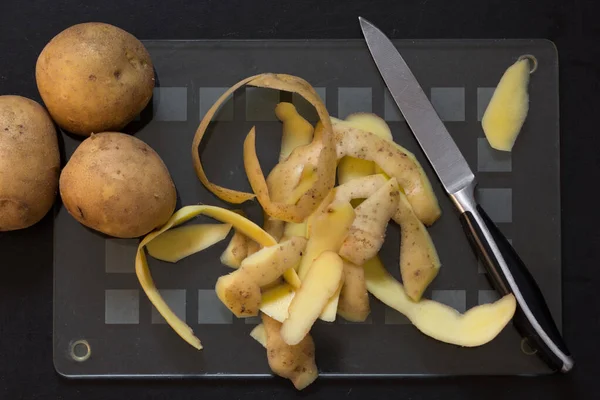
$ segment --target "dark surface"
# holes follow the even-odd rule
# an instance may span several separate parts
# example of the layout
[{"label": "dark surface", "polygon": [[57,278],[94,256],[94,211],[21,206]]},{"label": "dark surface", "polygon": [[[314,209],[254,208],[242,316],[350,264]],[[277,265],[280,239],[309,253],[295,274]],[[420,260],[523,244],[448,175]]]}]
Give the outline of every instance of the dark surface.
[{"label": "dark surface", "polygon": [[[570,375],[538,378],[508,378],[414,379],[399,381],[344,381],[320,380],[299,396],[309,397],[434,399],[497,398],[593,399],[599,397],[595,379],[598,354],[595,341],[600,335],[598,288],[600,282],[599,257],[594,248],[600,241],[596,193],[600,175],[598,150],[600,143],[597,127],[599,77],[597,44],[600,32],[597,24],[598,6],[595,0],[568,2],[547,1],[461,2],[440,1],[402,2],[340,2],[304,1],[261,4],[247,1],[185,1],[140,3],[107,0],[90,5],[81,2],[45,1],[0,6],[0,92],[39,98],[34,83],[34,66],[37,55],[52,36],[73,23],[92,20],[113,23],[145,39],[224,38],[358,38],[360,34],[356,17],[360,14],[372,21],[393,38],[484,37],[544,37],[556,42],[560,56],[563,260],[563,291],[564,335],[576,361],[575,370]],[[230,384],[223,381],[201,382],[188,381],[166,382],[71,382],[57,377],[52,364],[52,222],[47,217],[42,223],[28,230],[0,235],[3,274],[0,280],[0,398],[86,399],[179,398],[281,398],[295,395],[289,383],[276,379],[266,382],[246,382]]]}]

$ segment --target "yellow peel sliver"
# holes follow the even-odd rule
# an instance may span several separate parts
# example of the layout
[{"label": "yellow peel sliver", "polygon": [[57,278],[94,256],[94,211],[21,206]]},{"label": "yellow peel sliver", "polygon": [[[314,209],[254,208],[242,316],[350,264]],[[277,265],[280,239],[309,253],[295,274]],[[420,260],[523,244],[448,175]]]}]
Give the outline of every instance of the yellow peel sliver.
[{"label": "yellow peel sliver", "polygon": [[148,252],[153,258],[164,261],[175,263],[182,259],[205,249],[224,239],[228,234],[231,229],[231,225],[227,224],[196,224],[172,229],[166,232],[147,245]]},{"label": "yellow peel sliver", "polygon": [[491,304],[485,304],[474,307],[463,314],[441,303],[424,299],[418,302],[412,302],[406,294],[402,285],[385,270],[378,257],[374,257],[363,265],[365,273],[365,277],[368,291],[385,304],[405,315],[413,324],[419,330],[426,335],[443,342],[466,347],[473,347],[480,346],[494,339],[504,328],[512,318],[516,310],[516,300],[513,294],[509,294]]}]

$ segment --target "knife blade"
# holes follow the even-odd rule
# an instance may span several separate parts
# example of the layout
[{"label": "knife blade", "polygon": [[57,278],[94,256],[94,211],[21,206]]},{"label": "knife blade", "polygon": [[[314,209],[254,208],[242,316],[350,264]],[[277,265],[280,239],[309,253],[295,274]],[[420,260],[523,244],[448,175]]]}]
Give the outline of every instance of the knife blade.
[{"label": "knife blade", "polygon": [[394,45],[378,28],[360,16],[359,22],[369,50],[382,77],[393,98],[446,191],[459,211],[461,223],[474,250],[485,266],[492,284],[501,295],[513,293],[519,306],[514,317],[514,324],[545,363],[553,370],[567,372],[572,369],[574,362],[548,308],[542,292],[527,268],[512,246],[476,201],[474,196],[476,183],[474,174],[405,61]]}]

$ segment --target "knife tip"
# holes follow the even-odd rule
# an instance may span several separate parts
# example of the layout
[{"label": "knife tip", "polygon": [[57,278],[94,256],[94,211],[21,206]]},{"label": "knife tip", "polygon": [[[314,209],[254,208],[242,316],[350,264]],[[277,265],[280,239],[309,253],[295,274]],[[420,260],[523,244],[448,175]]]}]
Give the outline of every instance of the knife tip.
[{"label": "knife tip", "polygon": [[360,16],[358,18],[360,26],[363,31],[368,28],[373,26],[367,19]]}]

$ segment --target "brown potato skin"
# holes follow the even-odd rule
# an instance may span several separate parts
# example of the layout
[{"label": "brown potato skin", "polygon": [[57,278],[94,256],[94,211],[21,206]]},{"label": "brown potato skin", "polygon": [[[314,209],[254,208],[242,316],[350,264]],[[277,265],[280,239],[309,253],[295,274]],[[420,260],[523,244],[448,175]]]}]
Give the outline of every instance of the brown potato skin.
[{"label": "brown potato skin", "polygon": [[38,222],[51,209],[57,192],[60,167],[60,159],[56,132],[53,122],[44,108],[35,101],[19,96],[0,96],[0,231],[10,231],[28,227]]},{"label": "brown potato skin", "polygon": [[282,338],[280,333],[282,324],[261,312],[262,321],[265,328],[267,339],[266,347],[269,366],[274,373],[284,378],[291,380],[297,390],[301,390],[305,388],[313,382],[318,376],[318,370],[315,361],[315,344],[309,332],[297,345],[290,346]]},{"label": "brown potato skin", "polygon": [[74,218],[84,225],[108,235],[123,238],[134,238],[145,234],[167,222],[176,207],[176,193],[174,184],[165,165],[157,153],[146,143],[132,136],[115,132],[107,132],[94,135],[83,141],[73,154],[60,175],[60,192],[65,207]]},{"label": "brown potato skin", "polygon": [[128,32],[108,24],[91,22],[75,25],[63,31],[53,38],[45,47],[38,58],[36,66],[36,78],[38,89],[45,104],[53,118],[64,130],[87,137],[92,133],[120,130],[131,121],[145,108],[152,96],[154,85],[154,74],[152,62],[149,54],[141,42]]}]

